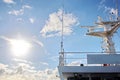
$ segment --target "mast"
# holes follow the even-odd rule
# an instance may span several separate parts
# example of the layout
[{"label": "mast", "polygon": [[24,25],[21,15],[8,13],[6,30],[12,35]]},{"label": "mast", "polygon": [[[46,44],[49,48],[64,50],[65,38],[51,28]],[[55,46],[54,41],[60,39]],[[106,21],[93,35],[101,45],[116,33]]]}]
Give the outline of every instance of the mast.
[{"label": "mast", "polygon": [[[117,31],[120,26],[119,14],[118,5],[118,0],[116,0],[116,15],[115,13],[116,17],[116,20],[112,21],[114,20],[108,21],[103,21],[101,17],[99,15],[98,18],[98,22],[94,24],[97,24],[94,26],[84,26],[82,27],[88,28],[88,32],[87,35],[98,37],[101,37],[103,40],[102,47],[101,45],[103,52],[110,54],[115,54],[116,53],[113,40],[112,41],[112,37],[113,37],[115,32]],[[104,31],[101,31],[102,30]]]},{"label": "mast", "polygon": [[[112,38],[115,32],[116,32],[120,25],[120,22],[116,21],[111,21],[113,22],[109,21],[111,22],[100,22],[95,24],[97,24],[94,28],[94,31],[90,32],[87,33],[87,35],[99,37],[103,38],[103,41],[102,48],[104,51],[105,52],[111,54],[109,53],[113,53],[113,55],[116,51],[115,52],[114,41],[113,43]],[[95,30],[98,29],[98,28],[100,25],[102,29],[103,27],[103,31],[98,31],[96,32]]]},{"label": "mast", "polygon": [[62,23],[61,28],[61,50],[59,58],[59,66],[64,66],[64,61],[65,63],[64,58],[64,52],[63,43],[63,39],[64,27],[64,0],[62,2],[62,9],[63,7],[61,17],[62,17],[61,20]]},{"label": "mast", "polygon": [[[113,43],[112,38],[114,34],[118,29],[120,25],[120,21],[116,20],[118,21],[101,21],[97,22],[95,26],[84,26],[89,29],[87,35],[98,37],[101,37],[103,40],[102,48],[105,53],[111,54],[115,54],[116,53],[114,45],[114,41]],[[101,31],[102,28],[103,31]],[[99,32],[98,30],[99,28]]]},{"label": "mast", "polygon": [[116,0],[116,12],[117,10],[116,15],[116,19],[119,20],[119,11],[118,4],[118,0]]}]

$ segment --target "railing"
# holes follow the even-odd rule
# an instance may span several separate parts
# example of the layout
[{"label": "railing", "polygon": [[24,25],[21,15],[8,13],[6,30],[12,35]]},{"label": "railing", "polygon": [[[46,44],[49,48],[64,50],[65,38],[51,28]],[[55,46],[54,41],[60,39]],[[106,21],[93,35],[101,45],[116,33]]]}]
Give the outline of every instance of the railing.
[{"label": "railing", "polygon": [[[59,66],[84,66],[82,65],[88,66],[87,57],[88,54],[97,54],[95,55],[99,54],[97,55],[102,54],[109,54],[111,53],[99,52],[60,52],[59,55]],[[96,64],[96,66],[101,66],[104,64]],[[117,51],[115,54],[120,54],[120,52]],[[95,64],[90,64],[93,65]]]}]

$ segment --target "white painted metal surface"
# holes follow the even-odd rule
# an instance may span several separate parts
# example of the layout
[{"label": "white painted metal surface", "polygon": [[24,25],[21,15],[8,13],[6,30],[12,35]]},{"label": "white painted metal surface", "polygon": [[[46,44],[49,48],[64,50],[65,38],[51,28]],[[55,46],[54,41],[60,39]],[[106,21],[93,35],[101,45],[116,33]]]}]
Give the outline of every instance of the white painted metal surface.
[{"label": "white painted metal surface", "polygon": [[120,64],[120,54],[88,54],[87,57],[87,63],[90,64]]},{"label": "white painted metal surface", "polygon": [[118,72],[119,74],[120,70],[120,66],[82,66],[84,67],[78,66],[61,66],[63,67],[58,67],[59,71],[60,69],[63,74],[72,73],[117,73]]}]

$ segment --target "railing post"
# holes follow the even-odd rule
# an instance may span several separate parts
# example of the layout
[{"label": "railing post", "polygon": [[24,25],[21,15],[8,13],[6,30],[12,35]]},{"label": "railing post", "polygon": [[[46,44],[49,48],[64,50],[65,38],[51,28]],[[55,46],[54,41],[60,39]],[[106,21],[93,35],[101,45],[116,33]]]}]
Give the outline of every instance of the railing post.
[{"label": "railing post", "polygon": [[64,52],[60,52],[59,55],[59,66],[64,66]]}]

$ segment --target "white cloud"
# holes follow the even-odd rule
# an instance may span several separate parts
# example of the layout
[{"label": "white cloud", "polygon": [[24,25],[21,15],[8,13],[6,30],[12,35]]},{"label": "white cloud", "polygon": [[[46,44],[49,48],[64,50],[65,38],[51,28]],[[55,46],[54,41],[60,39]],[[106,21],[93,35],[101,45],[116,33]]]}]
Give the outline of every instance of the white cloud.
[{"label": "white cloud", "polygon": [[34,38],[33,37],[33,42],[34,42],[40,46],[43,47],[44,45],[42,42]]},{"label": "white cloud", "polygon": [[2,64],[0,62],[0,69],[3,69],[8,67],[8,65]]},{"label": "white cloud", "polygon": [[25,63],[32,64],[32,62],[26,60],[14,58],[13,61],[21,63]]},{"label": "white cloud", "polygon": [[[103,12],[106,13],[108,16],[111,16],[113,18],[113,20],[116,19],[116,18],[118,14],[117,14],[117,9],[113,8],[113,7],[106,6],[105,4],[106,3],[106,0],[101,0],[101,2],[99,3],[98,10],[103,9]],[[109,15],[108,14],[109,14]]]},{"label": "white cloud", "polygon": [[[45,45],[40,41],[35,38],[37,37],[33,37],[32,40],[34,42],[42,47]],[[1,39],[8,41],[14,40],[14,39],[4,36],[0,36],[0,40]]]},{"label": "white cloud", "polygon": [[50,57],[51,60],[55,61],[59,59],[59,56],[54,56]]},{"label": "white cloud", "polygon": [[117,15],[117,10],[113,8],[105,6],[104,8],[104,12],[107,12],[112,14]]},{"label": "white cloud", "polygon": [[16,3],[12,0],[4,0],[2,1],[8,4],[14,4]]},{"label": "white cloud", "polygon": [[117,17],[118,13],[117,15],[117,9],[113,9],[115,8],[105,6],[104,12],[110,14],[107,16],[110,16],[110,20],[116,20],[118,16]]},{"label": "white cloud", "polygon": [[24,8],[28,9],[32,9],[32,7],[28,5],[24,5],[23,4],[22,9],[26,9]]},{"label": "white cloud", "polygon": [[[55,12],[49,15],[49,18],[46,22],[46,23],[43,28],[40,32],[43,37],[46,37],[59,36],[61,35],[62,25],[62,16],[63,10],[59,9],[58,12]],[[77,19],[73,14],[69,13],[64,13],[64,27],[63,34],[65,35],[69,35],[73,32],[72,27],[76,25],[78,21],[77,20]]]},{"label": "white cloud", "polygon": [[18,63],[18,67],[21,67],[25,70],[32,70],[36,68],[30,65],[32,64],[26,63]]},{"label": "white cloud", "polygon": [[105,7],[105,4],[106,0],[101,0],[98,6],[98,10],[99,10]]},{"label": "white cloud", "polygon": [[34,24],[33,23],[35,22],[34,18],[29,18],[30,23]]},{"label": "white cloud", "polygon": [[[44,47],[44,45],[41,41],[36,39],[36,37],[31,38],[33,39],[29,39],[30,41],[29,42],[33,42],[40,46],[40,47]],[[0,39],[2,39],[8,42],[10,42],[14,40],[17,40],[15,39],[4,36],[0,36]],[[31,43],[31,44],[32,44],[33,43]]]},{"label": "white cloud", "polygon": [[13,40],[12,39],[5,36],[0,36],[0,39],[2,39],[9,42],[9,41]]},{"label": "white cloud", "polygon": [[3,66],[6,66],[1,69],[3,70],[0,69],[0,79],[3,80],[61,80],[57,77],[56,76],[58,73],[57,68],[53,69],[38,70],[34,69],[36,68],[32,68],[33,66],[28,64],[18,63],[17,65],[15,64],[10,66],[10,65],[6,67],[7,66],[6,65],[1,63],[0,66],[1,68],[1,64]]},{"label": "white cloud", "polygon": [[18,10],[13,10],[8,12],[8,14],[19,16],[17,15],[23,15],[24,14],[24,10],[22,9]]},{"label": "white cloud", "polygon": [[32,7],[28,5],[23,5],[21,9],[17,10],[12,10],[8,12],[8,14],[15,15],[15,16],[22,15],[23,15],[26,9],[31,9]]},{"label": "white cloud", "polygon": [[110,14],[111,13],[117,16],[117,9],[111,8],[110,10]]},{"label": "white cloud", "polygon": [[45,62],[40,62],[40,66],[41,64],[44,65],[49,66],[49,64]]},{"label": "white cloud", "polygon": [[17,21],[19,22],[23,22],[25,21],[21,18],[17,18]]}]

